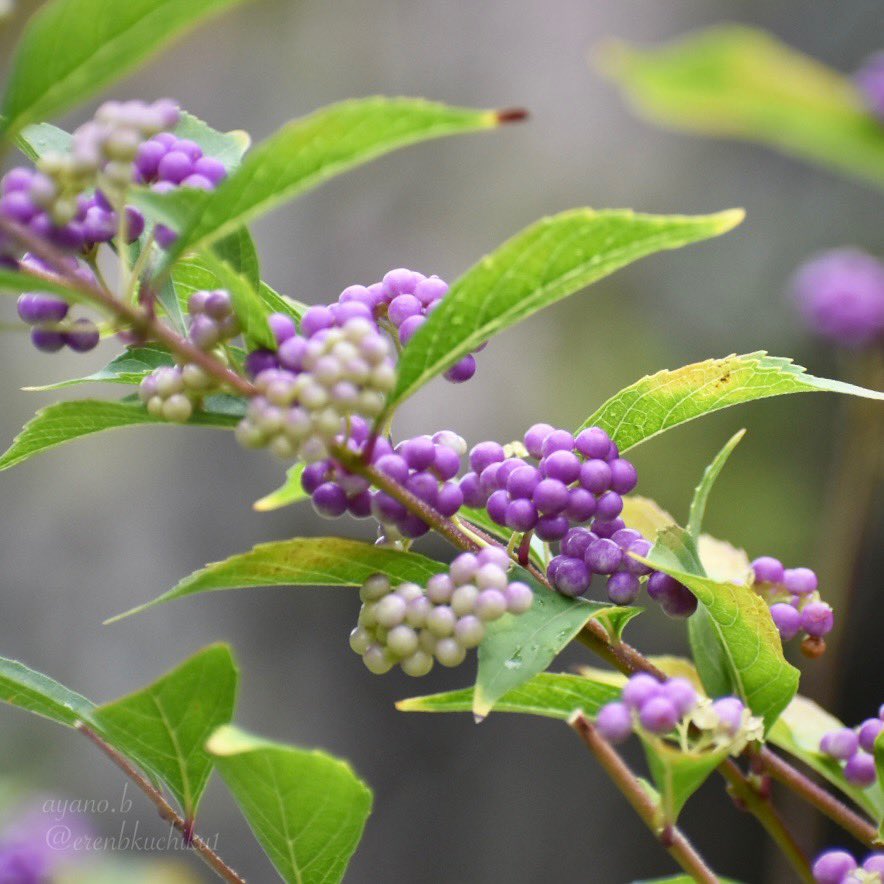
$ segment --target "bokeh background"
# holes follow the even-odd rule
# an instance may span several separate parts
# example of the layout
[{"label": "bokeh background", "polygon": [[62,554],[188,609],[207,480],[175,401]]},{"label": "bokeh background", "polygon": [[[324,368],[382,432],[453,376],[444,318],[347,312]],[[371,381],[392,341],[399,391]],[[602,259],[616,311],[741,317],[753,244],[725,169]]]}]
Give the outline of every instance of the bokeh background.
[{"label": "bokeh background", "polygon": [[[408,404],[397,425],[401,435],[451,427],[471,441],[515,438],[533,421],[575,426],[610,394],[646,373],[712,356],[763,349],[793,357],[819,375],[850,377],[853,365],[804,333],[783,293],[791,269],[813,250],[846,243],[879,250],[883,198],[860,185],[752,146],[696,139],[658,130],[634,118],[614,90],[587,63],[588,48],[609,35],[655,43],[721,21],[751,22],[846,72],[884,41],[880,0],[749,2],[745,0],[621,0],[617,3],[388,0],[257,0],[201,29],[111,92],[117,97],[172,97],[219,129],[245,128],[258,140],[291,118],[338,99],[376,93],[418,95],[473,106],[527,106],[533,115],[526,125],[411,148],[343,177],[260,221],[255,230],[265,278],[277,288],[308,303],[332,300],[346,284],[375,282],[389,268],[403,265],[452,279],[509,235],[544,214],[579,205],[690,213],[744,206],[748,221],[724,238],[645,260],[500,336],[481,356],[477,378],[462,388],[437,382]],[[265,453],[244,453],[229,434],[176,427],[117,432],[72,444],[0,476],[0,654],[22,660],[100,702],[142,686],[211,640],[230,641],[243,671],[238,722],[260,734],[344,755],[375,789],[375,809],[346,880],[438,884],[630,881],[669,872],[672,866],[568,729],[549,721],[496,715],[477,728],[469,717],[402,715],[392,705],[400,697],[465,685],[473,665],[421,679],[370,676],[346,643],[359,606],[354,592],[338,589],[266,589],[213,594],[164,606],[107,628],[101,620],[164,591],[191,570],[265,540],[360,528],[320,523],[307,506],[261,515],[250,504],[279,483],[283,469]],[[678,429],[634,451],[643,491],[682,518],[702,467],[737,428],[750,430],[715,489],[706,528],[757,555],[770,552],[791,563],[823,567],[830,527],[845,514],[831,511],[845,403],[816,394],[743,406]],[[121,777],[83,739],[20,712],[0,709],[0,775],[39,795],[116,799]],[[866,531],[855,605],[838,616],[850,633],[835,710],[851,723],[869,715],[881,701],[881,494]],[[717,871],[744,881],[789,880],[768,870],[761,830],[734,810],[714,780],[688,806],[682,821]],[[18,390],[102,365],[108,350],[86,357],[36,355],[23,335],[6,335],[0,349],[0,438],[5,443],[48,397]],[[212,782],[198,828],[220,833],[219,851],[253,882],[275,877],[220,782]],[[652,610],[630,627],[631,639],[648,652],[685,648],[684,628]],[[0,32],[0,61],[4,62],[34,2],[22,2]],[[136,795],[143,828],[161,831],[149,806]],[[118,823],[107,813],[89,824],[110,834]],[[587,658],[575,650],[556,662],[562,670]],[[74,126],[91,113],[92,105],[62,123]],[[833,664],[825,658],[802,666],[820,672]],[[210,880],[194,860],[189,880]]]}]

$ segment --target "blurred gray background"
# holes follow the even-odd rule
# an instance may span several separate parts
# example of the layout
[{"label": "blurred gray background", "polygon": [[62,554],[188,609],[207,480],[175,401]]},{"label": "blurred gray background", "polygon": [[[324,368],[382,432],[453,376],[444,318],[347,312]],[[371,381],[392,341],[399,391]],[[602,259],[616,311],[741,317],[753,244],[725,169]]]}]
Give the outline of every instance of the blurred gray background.
[{"label": "blurred gray background", "polygon": [[[587,49],[608,35],[653,43],[729,19],[756,24],[846,72],[883,41],[879,0],[749,2],[686,0],[419,2],[403,0],[257,0],[201,29],[111,92],[118,97],[172,97],[219,129],[246,128],[259,140],[286,121],[334,100],[376,93],[416,95],[472,106],[527,106],[533,115],[525,125],[411,148],[343,177],[259,222],[255,231],[267,281],[308,303],[332,300],[347,284],[375,282],[389,268],[403,265],[452,279],[504,238],[544,214],[579,205],[690,213],[744,206],[748,221],[722,239],[644,260],[501,336],[481,355],[478,377],[464,387],[436,383],[408,405],[396,428],[401,435],[451,427],[471,441],[514,438],[536,420],[574,427],[613,391],[647,373],[711,356],[762,349],[793,357],[819,375],[848,375],[850,364],[804,334],[782,292],[792,268],[815,249],[847,243],[880,250],[882,196],[850,181],[751,146],[697,139],[657,130],[633,117],[613,89],[587,66]],[[261,516],[250,504],[279,483],[283,469],[267,454],[240,451],[230,434],[177,428],[120,431],[73,444],[0,476],[4,516],[0,525],[0,649],[101,702],[137,688],[212,640],[230,641],[243,671],[238,723],[259,733],[346,756],[375,789],[375,809],[346,880],[438,884],[621,882],[667,873],[673,868],[569,730],[550,721],[494,715],[478,728],[469,717],[405,716],[392,707],[397,698],[467,684],[474,664],[421,679],[370,676],[346,643],[359,606],[354,592],[338,589],[270,589],[220,593],[169,604],[107,628],[101,620],[159,594],[195,568],[267,539],[341,531],[359,533],[357,523],[322,524],[307,505]],[[833,396],[805,396],[747,405],[681,428],[634,451],[643,491],[682,518],[702,468],[730,434],[743,425],[751,430],[716,487],[707,528],[758,555],[769,551],[792,564],[819,566],[826,551],[828,480],[841,443],[836,427],[842,405]],[[55,796],[115,798],[121,778],[83,739],[16,711],[0,710],[1,773]],[[682,821],[718,872],[746,881],[763,881],[763,837],[712,782],[689,804]],[[19,392],[20,387],[84,373],[109,357],[44,356],[31,350],[24,335],[6,335],[0,353],[3,384],[0,437],[5,444],[49,396]],[[197,828],[220,833],[219,851],[253,882],[275,877],[222,787],[213,781]],[[866,543],[866,564],[851,621],[880,649],[881,498]],[[868,716],[881,701],[880,654],[866,661],[855,640],[843,674],[851,683],[836,709],[851,723]],[[652,609],[629,629],[632,640],[650,652],[684,648],[684,629]],[[33,3],[24,2],[0,34],[0,58],[4,60]],[[561,670],[589,658],[575,650],[557,661]],[[142,826],[160,828],[144,801]],[[92,104],[63,124],[75,125],[92,112]]]}]

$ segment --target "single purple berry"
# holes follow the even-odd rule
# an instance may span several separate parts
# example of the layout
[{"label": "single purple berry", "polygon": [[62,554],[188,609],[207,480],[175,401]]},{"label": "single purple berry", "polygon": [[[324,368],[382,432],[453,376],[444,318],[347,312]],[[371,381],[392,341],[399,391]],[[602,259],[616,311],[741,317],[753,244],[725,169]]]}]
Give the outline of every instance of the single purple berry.
[{"label": "single purple berry", "polygon": [[797,635],[801,628],[802,617],[800,612],[790,604],[786,603],[776,603],[770,607],[770,613],[774,623],[783,641],[788,641],[792,639]]},{"label": "single purple berry", "polygon": [[509,613],[516,614],[524,613],[533,605],[533,593],[528,585],[517,581],[509,584],[504,593],[507,604],[507,609]]},{"label": "single purple berry", "polygon": [[429,436],[417,436],[402,443],[398,448],[398,452],[409,466],[413,469],[420,470],[428,469],[433,464],[436,453],[436,448]]},{"label": "single purple berry", "polygon": [[181,151],[173,150],[165,154],[158,163],[157,174],[160,180],[175,184],[179,184],[192,174],[193,164],[191,158]]},{"label": "single purple berry", "polygon": [[509,498],[505,490],[497,490],[490,495],[486,504],[487,512],[494,522],[502,526],[506,526],[506,513],[509,502]]},{"label": "single purple berry", "polygon": [[865,860],[862,865],[863,870],[870,873],[877,873],[882,882],[884,879],[884,853],[879,852],[870,854]]},{"label": "single purple berry", "polygon": [[214,157],[202,156],[195,161],[193,167],[193,172],[209,180],[214,187],[227,177],[227,172],[226,168],[222,162]]},{"label": "single purple berry", "polygon": [[546,478],[558,480],[568,485],[577,480],[580,470],[581,462],[572,451],[559,449],[543,459],[540,465],[540,470]]},{"label": "single purple berry", "polygon": [[865,788],[876,782],[877,774],[874,756],[862,750],[858,750],[855,754],[848,759],[843,769],[845,778],[853,784]]},{"label": "single purple berry", "polygon": [[441,480],[448,480],[454,478],[460,470],[461,462],[461,458],[454,449],[444,445],[434,445],[434,457],[431,469]]},{"label": "single purple berry", "polygon": [[64,333],[50,329],[38,327],[34,327],[31,331],[30,336],[32,344],[40,351],[49,353],[56,352],[63,348],[65,344]]},{"label": "single purple berry", "polygon": [[480,508],[486,505],[488,496],[483,490],[480,483],[479,478],[475,472],[468,472],[460,479],[460,486],[464,499],[464,504],[469,507],[476,508]]},{"label": "single purple berry", "polygon": [[546,515],[540,517],[535,528],[535,535],[540,539],[547,542],[553,542],[561,540],[567,532],[570,526],[567,518],[563,515]]},{"label": "single purple berry", "polygon": [[589,545],[597,539],[595,535],[587,529],[582,527],[576,527],[569,530],[562,541],[561,548],[562,555],[578,558],[583,558]]},{"label": "single purple berry", "polygon": [[572,451],[575,445],[575,441],[572,435],[564,430],[556,429],[549,433],[543,441],[541,448],[541,454],[543,458],[547,458],[555,451],[563,450]]},{"label": "single purple berry", "polygon": [[600,734],[609,742],[615,745],[622,743],[632,734],[632,720],[629,708],[623,702],[612,702],[607,704],[600,709],[596,719],[596,726]]},{"label": "single purple berry", "polygon": [[568,490],[564,483],[555,479],[543,479],[538,483],[533,492],[532,499],[539,512],[545,515],[554,515],[562,511],[567,505],[569,501],[569,495]]},{"label": "single purple berry", "polygon": [[637,576],[625,571],[621,571],[610,576],[607,581],[606,588],[608,597],[615,605],[629,605],[637,598],[640,588],[640,581]]},{"label": "single purple berry", "polygon": [[436,501],[436,509],[444,517],[449,518],[457,513],[464,504],[464,498],[463,493],[459,485],[455,482],[451,481],[447,481],[438,490]]},{"label": "single purple berry", "polygon": [[529,428],[524,435],[523,440],[526,449],[531,456],[539,459],[541,456],[542,445],[547,436],[555,430],[551,425],[544,423],[538,423]]},{"label": "single purple berry", "polygon": [[656,696],[648,699],[641,707],[639,711],[639,719],[643,727],[652,733],[663,734],[670,732],[678,722],[680,717],[674,704],[664,696]]},{"label": "single purple berry", "polygon": [[25,293],[18,298],[17,305],[18,314],[25,323],[32,325],[47,323],[58,323],[66,317],[69,309],[68,303],[63,300],[52,295],[40,293]]},{"label": "single purple berry", "polygon": [[785,569],[782,580],[782,584],[787,592],[797,595],[806,595],[815,592],[818,587],[818,580],[816,574],[810,569],[803,567],[791,569]]},{"label": "single purple berry", "polygon": [[597,500],[596,514],[598,518],[605,521],[609,521],[618,517],[623,509],[623,501],[620,495],[613,491],[608,491],[601,495]]},{"label": "single purple berry", "polygon": [[502,462],[506,456],[503,447],[498,442],[489,441],[480,443],[473,447],[469,454],[469,461],[471,469],[479,474],[487,467],[492,464]]},{"label": "single purple berry", "polygon": [[423,306],[416,296],[410,294],[402,294],[393,298],[388,307],[388,316],[391,322],[397,327],[401,325],[408,317],[419,315],[422,313]]},{"label": "single purple berry", "polygon": [[858,741],[861,748],[870,753],[874,753],[874,745],[878,736],[884,728],[884,723],[880,719],[870,718],[863,722],[859,728],[858,737]]},{"label": "single purple berry", "polygon": [[534,504],[529,500],[522,498],[509,501],[506,507],[505,516],[506,525],[514,531],[525,532],[532,530],[536,525],[538,518],[538,513]]},{"label": "single purple berry", "polygon": [[875,257],[855,249],[843,248],[822,253],[799,268],[792,282],[793,295],[809,327],[818,334],[845,346],[854,347],[867,345],[879,338],[884,330],[884,264]]},{"label": "single purple berry", "polygon": [[382,286],[389,299],[405,293],[413,294],[419,281],[418,274],[405,268],[395,268],[384,275]]},{"label": "single purple berry", "polygon": [[596,513],[597,507],[597,502],[595,497],[592,493],[581,487],[577,487],[569,489],[568,503],[566,508],[564,514],[570,521],[578,523],[587,522]]},{"label": "single purple berry", "polygon": [[857,751],[859,744],[858,736],[851,728],[842,728],[827,733],[820,739],[820,751],[838,760],[845,761],[852,757]]},{"label": "single purple berry", "polygon": [[258,349],[247,354],[245,361],[245,368],[250,377],[254,378],[264,371],[276,369],[278,366],[278,360],[275,352],[267,349]]},{"label": "single purple berry", "polygon": [[99,329],[90,319],[80,318],[75,321],[71,327],[63,333],[65,343],[71,350],[82,353],[90,351],[98,345],[100,338]]},{"label": "single purple berry", "polygon": [[688,679],[681,677],[675,677],[666,681],[663,685],[663,693],[675,706],[680,716],[690,713],[696,706],[698,702],[698,696],[694,687]]},{"label": "single purple berry", "polygon": [[444,373],[444,377],[450,382],[455,383],[462,383],[471,379],[475,373],[477,368],[477,364],[474,356],[470,354],[462,358],[452,366]]},{"label": "single purple berry", "polygon": [[561,559],[556,569],[555,574],[554,586],[557,591],[566,596],[575,597],[583,594],[589,587],[592,575],[584,562],[580,559],[564,557],[560,557]]},{"label": "single purple berry", "polygon": [[610,438],[606,432],[600,428],[596,427],[590,427],[580,432],[575,440],[577,449],[586,457],[592,459],[606,459],[610,452],[612,444]]},{"label": "single purple berry", "polygon": [[823,637],[832,630],[834,620],[832,607],[823,602],[811,602],[802,609],[801,626],[807,634],[816,637]]},{"label": "single purple berry", "polygon": [[618,458],[610,462],[610,468],[612,477],[610,486],[612,491],[622,495],[630,492],[636,487],[638,480],[637,470],[631,462],[622,458]]},{"label": "single purple berry", "polygon": [[347,501],[345,493],[338,484],[331,482],[325,482],[312,493],[312,503],[317,513],[324,518],[336,518],[343,515],[347,507]]},{"label": "single purple berry", "polygon": [[756,559],[752,562],[752,567],[755,581],[761,583],[771,583],[778,584],[782,582],[784,573],[784,568],[782,564],[778,559],[768,556],[764,556]]},{"label": "single purple berry", "polygon": [[603,574],[613,574],[621,564],[623,557],[623,551],[612,539],[604,538],[599,538],[588,547],[585,556],[586,563],[594,573]]},{"label": "single purple berry", "polygon": [[593,522],[592,529],[599,537],[610,538],[618,531],[626,527],[624,521],[619,518],[611,520],[605,520],[597,517]]},{"label": "single purple berry", "polygon": [[713,711],[717,714],[720,724],[726,732],[732,736],[738,732],[742,724],[743,715],[745,708],[744,704],[737,697],[725,697],[714,701],[712,705]]},{"label": "single purple berry", "polygon": [[662,695],[663,691],[662,684],[652,676],[646,673],[639,673],[630,677],[623,689],[622,699],[630,708],[638,710],[650,699]]},{"label": "single purple berry", "polygon": [[538,469],[529,465],[524,465],[518,467],[511,472],[507,478],[506,488],[511,497],[530,499],[534,491],[541,479],[540,473]]},{"label": "single purple berry", "polygon": [[856,869],[857,865],[853,857],[844,850],[829,850],[820,855],[813,864],[812,872],[816,884],[841,884],[848,875]]},{"label": "single purple berry", "polygon": [[599,459],[591,459],[584,462],[580,467],[579,480],[581,485],[587,490],[596,494],[601,494],[610,488],[612,477],[610,465],[606,461]]}]

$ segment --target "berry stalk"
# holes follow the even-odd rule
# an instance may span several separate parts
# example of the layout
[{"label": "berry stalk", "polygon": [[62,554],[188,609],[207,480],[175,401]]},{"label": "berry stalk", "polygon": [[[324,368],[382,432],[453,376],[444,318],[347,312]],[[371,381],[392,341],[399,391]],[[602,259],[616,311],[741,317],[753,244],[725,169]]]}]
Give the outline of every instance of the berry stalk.
[{"label": "berry stalk", "polygon": [[673,826],[660,830],[657,824],[657,810],[654,802],[610,744],[601,736],[593,724],[581,711],[576,711],[569,720],[569,724],[596,758],[602,767],[618,787],[637,814],[684,871],[695,880],[707,884],[716,884],[718,878],[706,865],[702,858],[679,829]]},{"label": "berry stalk", "polygon": [[19,224],[0,215],[0,230],[7,234],[33,255],[48,263],[70,288],[111,314],[122,320],[135,331],[145,337],[167,345],[169,349],[187,361],[198,365],[222,384],[245,396],[252,396],[255,392],[254,386],[247,380],[228,368],[208,353],[198,348],[144,311],[117,298],[109,291],[78,276],[67,266],[64,254]]}]

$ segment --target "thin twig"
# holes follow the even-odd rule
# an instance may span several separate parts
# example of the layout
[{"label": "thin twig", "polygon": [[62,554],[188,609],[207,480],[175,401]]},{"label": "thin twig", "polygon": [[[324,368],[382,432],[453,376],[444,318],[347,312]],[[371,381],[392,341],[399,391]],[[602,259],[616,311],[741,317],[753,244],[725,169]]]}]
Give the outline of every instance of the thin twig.
[{"label": "thin twig", "polygon": [[660,830],[657,819],[657,808],[652,799],[614,749],[599,733],[582,711],[576,711],[568,722],[590,750],[648,828],[684,871],[695,880],[707,884],[716,884],[719,879],[709,868],[681,831],[673,825]]},{"label": "thin twig", "polygon": [[0,216],[0,229],[14,239],[27,250],[48,263],[70,288],[121,320],[146,339],[153,339],[168,346],[170,350],[188,362],[197,364],[222,384],[245,396],[252,396],[257,391],[249,381],[234,372],[209,353],[201,350],[166,325],[139,308],[117,298],[107,289],[90,281],[79,278],[74,270],[69,266],[65,255],[22,226]]},{"label": "thin twig", "polygon": [[772,778],[789,788],[858,840],[871,849],[877,846],[877,832],[873,826],[826,790],[817,785],[777,755],[766,748],[762,748],[757,756],[760,763]]},{"label": "thin twig", "polygon": [[76,727],[123,771],[148,798],[156,807],[161,818],[172,825],[182,836],[185,842],[189,844],[204,863],[214,870],[223,879],[234,884],[246,884],[245,879],[224,862],[205,840],[193,832],[193,821],[186,820],[178,814],[158,789],[151,784],[126,758],[83,722],[79,722]]},{"label": "thin twig", "polygon": [[727,781],[730,792],[739,800],[746,810],[754,815],[780,849],[801,879],[809,884],[813,884],[814,880],[809,861],[792,834],[787,828],[770,798],[761,794],[744,775],[733,761],[728,760],[718,768]]}]

